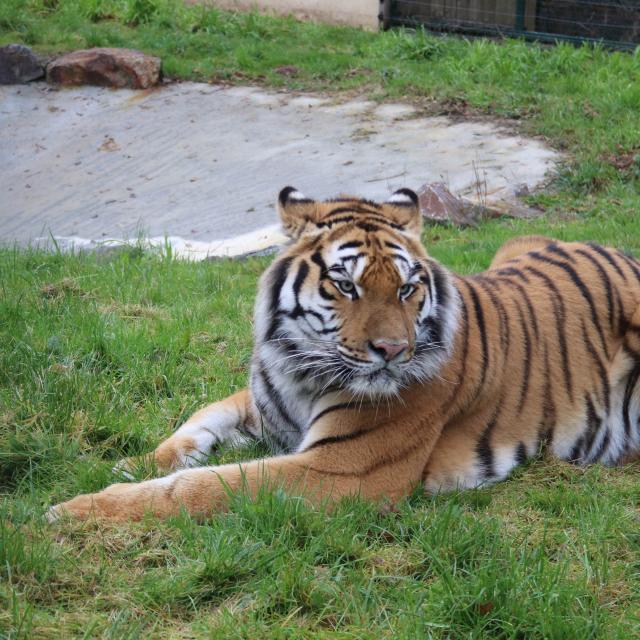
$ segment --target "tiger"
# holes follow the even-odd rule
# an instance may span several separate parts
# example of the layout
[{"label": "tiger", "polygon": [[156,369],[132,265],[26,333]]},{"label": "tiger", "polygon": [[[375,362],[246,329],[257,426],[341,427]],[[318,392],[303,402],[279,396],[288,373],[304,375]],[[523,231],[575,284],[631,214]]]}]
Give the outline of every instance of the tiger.
[{"label": "tiger", "polygon": [[[118,482],[97,493],[81,495],[49,508],[48,518],[72,517],[136,520],[147,514],[165,519],[183,511],[202,519],[228,507],[233,494],[246,493],[253,500],[265,486],[301,495],[313,505],[332,505],[346,496],[394,503],[418,488],[431,494],[484,486],[505,479],[519,465],[543,452],[569,463],[617,465],[633,459],[640,447],[640,262],[624,252],[593,243],[563,242],[536,235],[510,240],[496,254],[486,272],[459,276],[428,255],[421,240],[422,218],[418,196],[411,189],[398,189],[384,203],[348,196],[321,201],[308,198],[291,186],[278,195],[277,210],[289,240],[259,280],[254,317],[254,346],[248,388],[199,410],[147,457],[163,475],[139,482]],[[222,445],[238,445],[257,440],[270,443],[272,455],[240,463],[203,467],[212,451]],[[139,460],[133,457],[117,465],[117,471],[128,475]]]}]

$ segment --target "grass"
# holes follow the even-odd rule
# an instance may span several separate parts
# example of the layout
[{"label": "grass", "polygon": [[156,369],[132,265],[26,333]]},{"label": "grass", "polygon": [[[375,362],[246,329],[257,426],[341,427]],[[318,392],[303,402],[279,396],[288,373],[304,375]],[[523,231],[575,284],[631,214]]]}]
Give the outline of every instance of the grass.
[{"label": "grass", "polygon": [[[436,497],[415,494],[393,509],[352,499],[328,514],[276,492],[252,502],[237,498],[229,512],[199,525],[184,515],[168,521],[97,527],[92,523],[45,527],[40,516],[48,504],[107,485],[113,460],[150,450],[197,407],[244,387],[251,350],[251,313],[257,278],[269,259],[187,264],[135,248],[99,255],[46,254],[31,250],[0,249],[0,637],[5,638],[486,638],[631,638],[640,634],[640,552],[638,467],[581,469],[544,459],[533,462],[496,487]],[[504,239],[523,233],[544,233],[564,239],[592,239],[640,253],[640,55],[561,45],[549,48],[512,41],[468,40],[398,32],[378,34],[184,5],[168,0],[4,0],[0,5],[0,43],[23,42],[49,54],[87,46],[133,46],[161,56],[168,76],[209,81],[254,82],[283,89],[362,93],[379,100],[409,98],[431,113],[499,117],[567,152],[568,161],[548,190],[531,198],[548,213],[536,222],[494,220],[476,229],[427,228],[423,237],[431,253],[458,272],[483,269]],[[211,462],[238,460],[262,451],[220,451]],[[284,65],[296,67],[293,76],[277,72]]]},{"label": "grass", "polygon": [[[199,524],[186,517],[127,525],[80,523],[46,526],[40,517],[47,505],[78,493],[97,490],[112,481],[110,469],[116,459],[150,450],[195,408],[244,386],[251,347],[251,309],[257,278],[269,259],[184,263],[133,248],[107,255],[66,255],[11,249],[0,252],[0,638],[100,637],[105,638],[325,638],[629,638],[640,630],[640,550],[637,467],[580,469],[550,460],[536,460],[496,487],[431,498],[417,493],[393,509],[352,499],[330,514],[275,492],[251,502],[237,497],[230,511]],[[455,232],[440,226],[425,235],[434,255],[463,272],[485,265],[505,228],[497,221],[479,231]],[[237,460],[265,453],[258,448],[216,453],[211,463]],[[608,239],[623,239],[614,228]]]}]

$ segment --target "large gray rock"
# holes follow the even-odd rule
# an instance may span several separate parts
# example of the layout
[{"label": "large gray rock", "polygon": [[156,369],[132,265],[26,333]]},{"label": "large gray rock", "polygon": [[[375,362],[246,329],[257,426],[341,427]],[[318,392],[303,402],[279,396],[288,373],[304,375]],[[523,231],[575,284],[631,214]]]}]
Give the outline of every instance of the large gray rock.
[{"label": "large gray rock", "polygon": [[524,205],[515,195],[516,191],[528,196],[528,187],[524,190],[522,185],[518,185],[513,191],[513,197],[496,200],[476,202],[454,195],[443,182],[433,182],[422,185],[418,191],[422,215],[425,222],[447,224],[452,224],[460,227],[475,226],[481,221],[501,217],[528,219],[539,217],[544,212]]},{"label": "large gray rock", "polygon": [[422,185],[418,191],[420,207],[425,221],[437,223],[452,223],[458,226],[473,226],[478,222],[469,202],[451,193],[445,184],[441,182],[433,182]]},{"label": "large gray rock", "polygon": [[10,44],[0,48],[0,84],[19,84],[26,83],[44,76],[44,69],[37,57],[30,48],[19,44]]},{"label": "large gray rock", "polygon": [[137,50],[113,48],[96,48],[85,50],[79,50],[65,55],[55,60],[47,66],[47,82],[67,86],[82,85],[86,84],[118,88],[143,89],[149,88],[157,84],[161,77],[161,60],[156,57],[147,55]]}]

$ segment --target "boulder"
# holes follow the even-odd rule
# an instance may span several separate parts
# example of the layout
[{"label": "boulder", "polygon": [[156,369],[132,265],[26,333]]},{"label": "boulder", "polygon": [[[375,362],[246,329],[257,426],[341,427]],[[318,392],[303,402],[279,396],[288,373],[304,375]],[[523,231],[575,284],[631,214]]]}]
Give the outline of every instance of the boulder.
[{"label": "boulder", "polygon": [[440,182],[423,184],[418,191],[419,201],[423,217],[427,221],[434,223],[452,223],[458,226],[475,226],[477,220],[470,203],[452,194],[444,183]]},{"label": "boulder", "polygon": [[[480,221],[502,217],[529,219],[539,217],[543,211],[527,206],[516,198],[505,199],[481,203],[476,203],[452,194],[444,183],[440,182],[426,183],[418,191],[419,201],[423,218],[426,222],[452,224],[460,227],[477,226]],[[528,194],[528,190],[521,189],[522,192]]]},{"label": "boulder", "polygon": [[157,84],[161,77],[161,62],[159,58],[147,55],[137,50],[113,48],[95,48],[86,50],[80,50],[64,55],[50,63],[47,67],[47,82],[67,86],[89,84],[117,88],[146,89]]},{"label": "boulder", "polygon": [[43,77],[45,72],[42,65],[37,57],[30,48],[19,44],[11,44],[0,47],[0,84],[22,84]]}]

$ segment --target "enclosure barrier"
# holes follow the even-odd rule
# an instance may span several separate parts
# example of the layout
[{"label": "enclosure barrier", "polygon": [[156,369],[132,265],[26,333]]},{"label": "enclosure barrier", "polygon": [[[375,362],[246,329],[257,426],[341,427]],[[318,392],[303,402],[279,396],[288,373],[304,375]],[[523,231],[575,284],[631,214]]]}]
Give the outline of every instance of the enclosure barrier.
[{"label": "enclosure barrier", "polygon": [[449,31],[479,35],[496,35],[521,37],[546,42],[562,41],[599,43],[604,46],[623,49],[633,49],[640,45],[640,0],[381,0],[379,17],[383,28],[394,26],[422,26],[433,31]]}]

